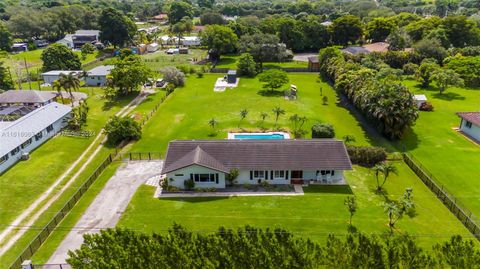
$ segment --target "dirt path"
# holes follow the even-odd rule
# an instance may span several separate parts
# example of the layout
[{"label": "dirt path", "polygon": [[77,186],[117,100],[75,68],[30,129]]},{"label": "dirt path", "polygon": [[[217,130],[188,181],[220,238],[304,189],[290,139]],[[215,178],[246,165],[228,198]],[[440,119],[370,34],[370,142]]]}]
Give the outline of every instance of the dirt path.
[{"label": "dirt path", "polygon": [[[0,249],[0,257],[13,246],[22,235],[26,233],[29,229],[15,229],[21,224],[34,212],[36,213],[29,218],[28,222],[21,227],[27,227],[32,226],[45,211],[60,197],[67,188],[69,188],[96,156],[101,149],[106,139],[105,137],[95,150],[63,187],[43,205],[40,209],[35,212],[35,209],[46,200],[59,184],[67,177],[98,141],[102,137],[103,129],[102,129],[95,139],[76,161],[51,185],[49,189],[45,192],[36,200],[5,229],[0,235],[0,243],[2,246]],[[125,116],[134,109],[142,102],[144,101],[151,92],[142,90],[139,95],[130,102],[127,106],[124,107],[114,115],[118,116]],[[12,233],[14,233],[7,242],[3,242],[7,236]]]},{"label": "dirt path", "polygon": [[161,171],[163,165],[163,161],[136,161],[129,162],[121,166],[90,205],[80,219],[58,247],[47,263],[52,264],[64,263],[67,256],[68,250],[73,250],[79,248],[83,241],[83,234],[99,232],[99,229],[111,228],[115,227],[138,187],[149,179],[158,175]]}]

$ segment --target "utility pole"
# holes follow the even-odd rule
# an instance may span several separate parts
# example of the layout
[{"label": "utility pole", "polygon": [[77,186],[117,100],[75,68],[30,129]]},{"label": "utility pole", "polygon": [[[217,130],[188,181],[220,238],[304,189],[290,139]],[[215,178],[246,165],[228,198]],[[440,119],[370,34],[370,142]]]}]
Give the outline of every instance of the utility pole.
[{"label": "utility pole", "polygon": [[[40,79],[37,77],[38,88],[41,92],[42,89],[41,88]],[[39,69],[37,69],[37,74],[39,74]]]},{"label": "utility pole", "polygon": [[27,74],[27,78],[29,85],[29,89],[32,90],[31,82],[30,78],[30,74],[29,73],[27,64],[26,59],[25,57],[24,60],[25,67]]}]

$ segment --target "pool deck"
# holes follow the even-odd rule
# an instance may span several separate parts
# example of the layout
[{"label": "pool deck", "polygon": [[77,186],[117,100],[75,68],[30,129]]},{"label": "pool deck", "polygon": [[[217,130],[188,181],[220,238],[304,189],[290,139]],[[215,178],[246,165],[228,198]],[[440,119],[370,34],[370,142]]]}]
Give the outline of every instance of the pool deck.
[{"label": "pool deck", "polygon": [[[266,132],[264,133],[228,133],[228,139],[236,139],[235,137],[236,135],[253,136],[260,136],[277,135],[283,135],[283,139],[290,139],[290,135],[288,133],[284,132]],[[246,139],[248,139],[247,137]]]}]

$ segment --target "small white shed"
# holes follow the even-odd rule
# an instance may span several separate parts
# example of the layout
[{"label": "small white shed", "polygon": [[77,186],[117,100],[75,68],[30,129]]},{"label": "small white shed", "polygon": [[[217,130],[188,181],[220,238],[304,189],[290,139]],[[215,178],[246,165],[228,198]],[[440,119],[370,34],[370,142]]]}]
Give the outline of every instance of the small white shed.
[{"label": "small white shed", "polygon": [[417,105],[417,108],[420,108],[422,104],[427,102],[427,97],[425,95],[421,94],[419,95],[414,95],[414,99]]},{"label": "small white shed", "polygon": [[147,46],[147,51],[150,52],[154,52],[158,50],[159,48],[159,44],[157,43],[152,43]]}]

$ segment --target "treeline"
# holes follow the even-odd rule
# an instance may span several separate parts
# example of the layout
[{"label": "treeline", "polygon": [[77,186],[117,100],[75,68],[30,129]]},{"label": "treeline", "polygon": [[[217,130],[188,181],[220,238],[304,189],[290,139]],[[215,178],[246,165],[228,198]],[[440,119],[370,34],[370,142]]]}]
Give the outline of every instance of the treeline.
[{"label": "treeline", "polygon": [[480,263],[480,253],[471,240],[464,240],[459,236],[453,236],[450,240],[434,246],[431,251],[427,251],[418,245],[414,238],[406,234],[377,236],[358,233],[349,234],[344,237],[328,236],[325,244],[318,244],[306,238],[297,237],[283,229],[268,229],[264,230],[248,226],[237,230],[221,228],[215,233],[204,234],[192,232],[178,225],[174,225],[166,234],[158,234],[148,235],[124,229],[106,229],[97,234],[85,234],[83,244],[78,250],[70,251],[67,261],[74,268],[206,268],[351,268],[477,268]]},{"label": "treeline", "polygon": [[319,57],[320,69],[323,76],[335,84],[335,88],[345,94],[349,99],[366,117],[371,122],[375,125],[377,129],[387,137],[391,139],[401,138],[404,132],[408,127],[412,126],[418,117],[418,113],[413,96],[407,88],[392,76],[387,75],[383,78],[377,76],[378,71],[361,65],[352,61],[347,61],[342,53],[336,48],[330,47],[321,50]]}]

